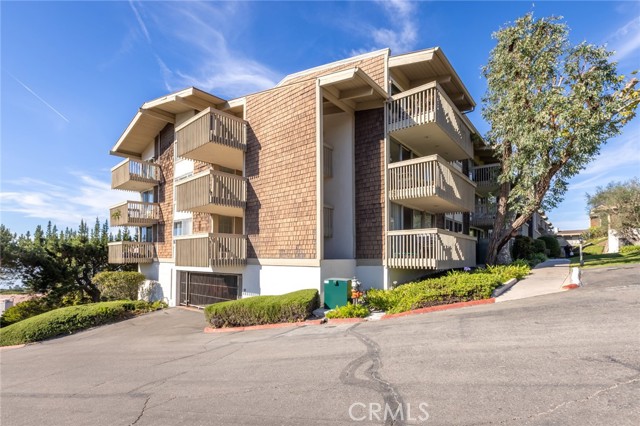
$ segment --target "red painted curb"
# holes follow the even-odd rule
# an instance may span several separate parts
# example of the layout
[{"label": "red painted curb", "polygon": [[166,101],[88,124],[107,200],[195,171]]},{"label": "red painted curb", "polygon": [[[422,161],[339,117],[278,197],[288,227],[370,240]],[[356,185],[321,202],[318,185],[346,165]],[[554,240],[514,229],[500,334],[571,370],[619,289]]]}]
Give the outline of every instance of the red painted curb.
[{"label": "red painted curb", "polygon": [[570,290],[575,289],[581,287],[577,284],[569,284],[562,287],[562,288],[566,290]]},{"label": "red painted curb", "polygon": [[441,311],[466,307],[471,306],[480,305],[491,304],[495,303],[495,298],[490,298],[488,299],[478,300],[465,302],[461,302],[450,304],[433,306],[404,312],[395,314],[388,314],[384,315],[381,319],[383,320],[414,315],[438,311]]},{"label": "red painted curb", "polygon": [[367,320],[363,318],[336,318],[334,319],[328,319],[328,323],[332,324],[351,323],[355,323],[364,322]]},{"label": "red painted curb", "polygon": [[234,332],[254,330],[270,329],[277,328],[296,327],[312,325],[320,325],[322,320],[311,320],[307,321],[293,323],[287,323],[267,324],[251,326],[239,327],[229,327],[221,328],[205,327],[204,330],[205,333],[215,333]]}]

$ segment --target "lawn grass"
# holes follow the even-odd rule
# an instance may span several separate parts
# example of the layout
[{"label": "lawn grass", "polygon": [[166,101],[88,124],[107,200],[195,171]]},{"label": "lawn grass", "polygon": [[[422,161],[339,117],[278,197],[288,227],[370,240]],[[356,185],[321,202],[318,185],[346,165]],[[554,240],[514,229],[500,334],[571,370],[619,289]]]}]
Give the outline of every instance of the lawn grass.
[{"label": "lawn grass", "polygon": [[[584,268],[590,268],[605,267],[617,265],[634,264],[640,264],[640,251],[628,253],[591,254],[583,254],[584,262]],[[571,257],[571,266],[579,266],[580,261],[578,256]]]}]

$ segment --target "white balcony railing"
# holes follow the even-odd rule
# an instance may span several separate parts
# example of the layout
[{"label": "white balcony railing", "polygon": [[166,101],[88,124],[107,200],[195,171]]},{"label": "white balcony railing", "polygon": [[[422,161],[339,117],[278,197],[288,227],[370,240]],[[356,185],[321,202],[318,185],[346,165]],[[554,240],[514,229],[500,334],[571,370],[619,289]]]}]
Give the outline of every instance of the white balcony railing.
[{"label": "white balcony railing", "polygon": [[245,235],[235,234],[223,234],[209,233],[207,234],[197,234],[175,238],[175,261],[176,266],[205,267],[240,266],[246,264],[247,254],[247,240]]},{"label": "white balcony railing", "polygon": [[441,201],[447,201],[448,211],[473,212],[474,204],[475,184],[469,180],[466,176],[438,155],[433,155],[390,164],[388,172],[389,178],[389,199],[400,203],[404,200],[411,200],[420,207],[428,210],[431,204],[431,211],[438,210],[432,205],[439,204],[446,209]]},{"label": "white balcony railing", "polygon": [[387,266],[394,268],[411,269],[448,269],[475,266],[476,262],[476,239],[470,236],[456,233],[441,229],[431,228],[427,229],[392,231],[387,232]]},{"label": "white balcony railing", "polygon": [[469,157],[473,157],[473,147],[470,136],[470,131],[465,119],[451,101],[439,84],[434,82],[394,95],[388,104],[387,129],[389,133],[396,132],[430,123],[436,123]]}]

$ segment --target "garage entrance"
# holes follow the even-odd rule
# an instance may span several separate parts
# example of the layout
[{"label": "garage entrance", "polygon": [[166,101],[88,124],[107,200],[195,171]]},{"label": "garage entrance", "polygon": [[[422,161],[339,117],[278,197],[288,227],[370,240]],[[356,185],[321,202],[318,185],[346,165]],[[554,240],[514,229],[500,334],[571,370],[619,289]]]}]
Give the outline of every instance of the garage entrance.
[{"label": "garage entrance", "polygon": [[214,303],[238,299],[241,286],[241,276],[237,275],[214,274],[206,273],[182,271],[178,271],[178,299],[179,305],[202,307]]}]

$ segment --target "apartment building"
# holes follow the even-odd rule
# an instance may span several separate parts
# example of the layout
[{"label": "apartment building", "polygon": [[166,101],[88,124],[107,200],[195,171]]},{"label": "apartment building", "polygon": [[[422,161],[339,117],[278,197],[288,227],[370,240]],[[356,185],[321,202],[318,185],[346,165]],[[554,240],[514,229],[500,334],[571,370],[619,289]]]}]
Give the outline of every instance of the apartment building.
[{"label": "apartment building", "polygon": [[171,304],[203,305],[253,294],[279,294],[302,288],[319,288],[328,277],[356,277],[367,287],[385,288],[433,270],[476,266],[476,239],[484,229],[473,226],[470,215],[486,192],[484,178],[494,170],[479,171],[482,141],[466,115],[476,104],[441,49],[435,48],[392,57],[388,48],[289,75],[271,89],[228,101],[193,87],[144,103],[110,152],[125,159],[112,170],[112,188],[131,194],[110,210],[111,225],[139,227],[138,241],[110,243],[109,260],[113,263],[136,263],[149,280],[158,282],[161,293]]}]

